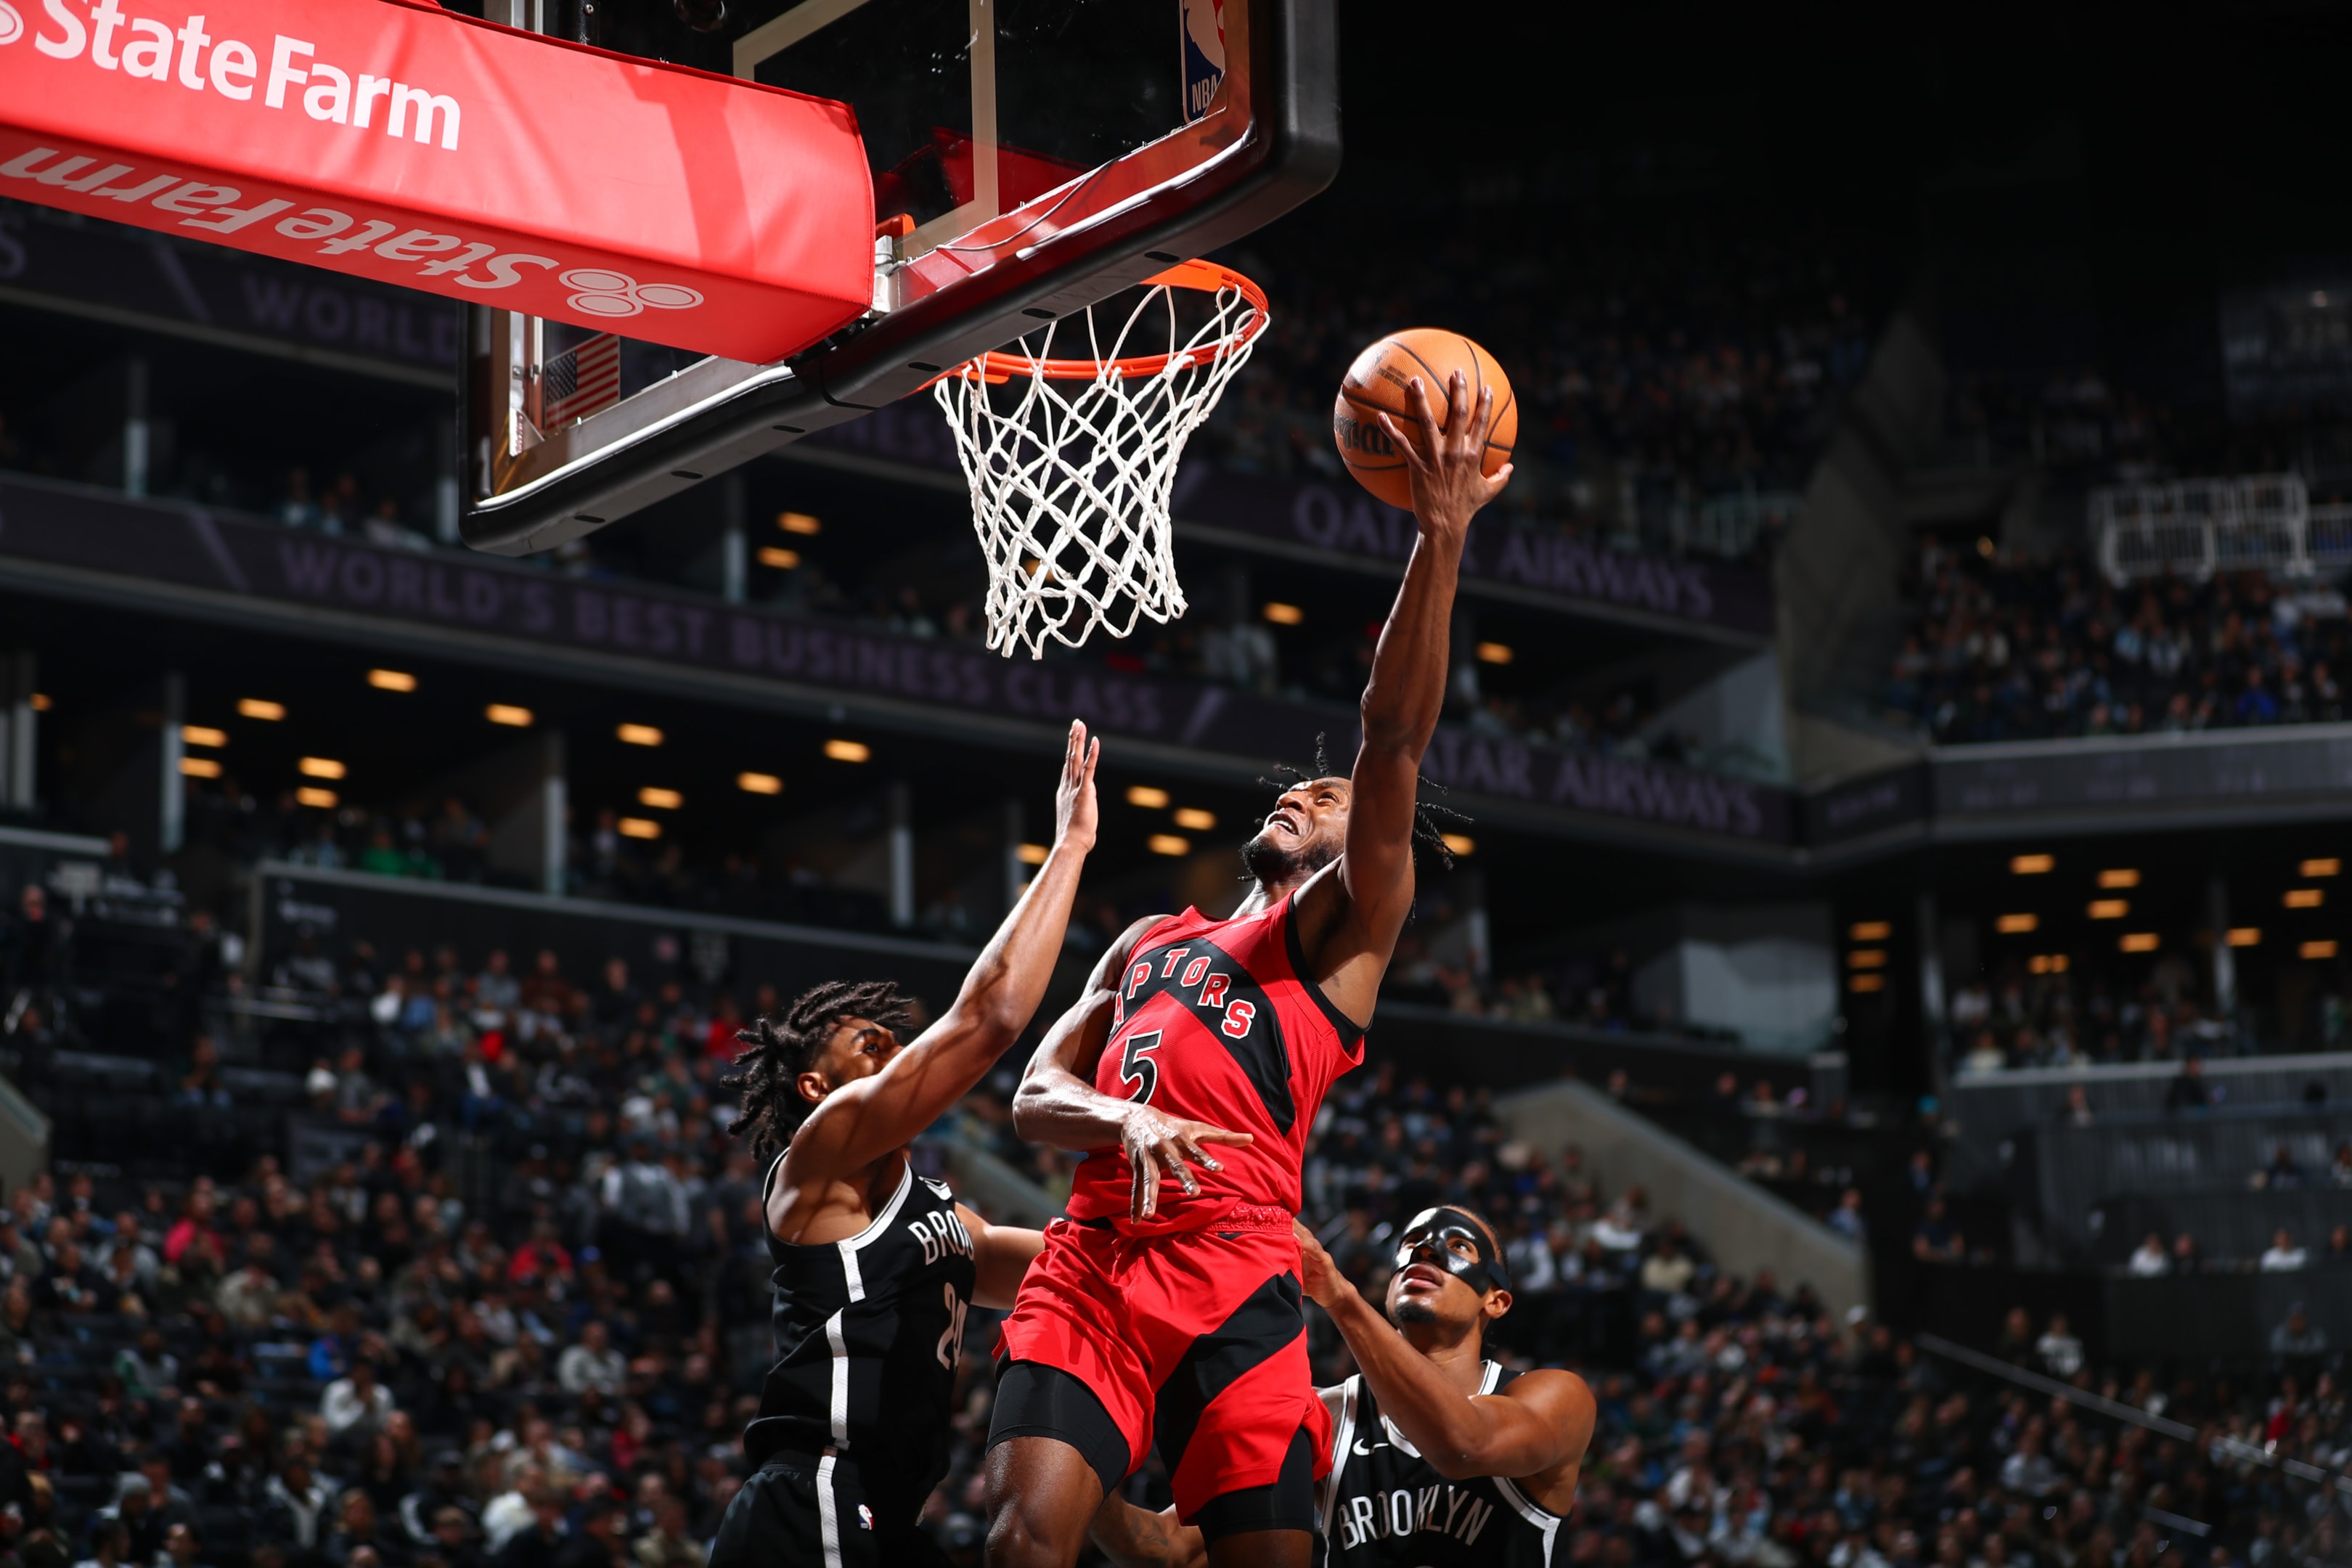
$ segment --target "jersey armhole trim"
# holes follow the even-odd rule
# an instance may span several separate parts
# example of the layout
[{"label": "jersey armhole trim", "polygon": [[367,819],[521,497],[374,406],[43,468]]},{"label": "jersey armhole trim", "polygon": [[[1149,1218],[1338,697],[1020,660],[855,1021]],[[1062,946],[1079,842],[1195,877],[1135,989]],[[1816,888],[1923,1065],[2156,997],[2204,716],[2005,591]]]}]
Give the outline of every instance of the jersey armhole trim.
[{"label": "jersey armhole trim", "polygon": [[1366,1027],[1355,1023],[1332,1003],[1310,974],[1299,933],[1295,894],[1286,895],[1283,921],[1286,959],[1300,987],[1315,1003],[1338,1033],[1344,1051],[1352,1058],[1360,1057]]},{"label": "jersey armhole trim", "polygon": [[[1329,1472],[1318,1487],[1321,1493],[1319,1513],[1323,1539],[1328,1542],[1336,1504],[1356,1425],[1360,1374],[1353,1374],[1339,1387],[1340,1409],[1333,1423],[1332,1465]],[[1318,1390],[1317,1398],[1320,1398],[1323,1391]]]}]

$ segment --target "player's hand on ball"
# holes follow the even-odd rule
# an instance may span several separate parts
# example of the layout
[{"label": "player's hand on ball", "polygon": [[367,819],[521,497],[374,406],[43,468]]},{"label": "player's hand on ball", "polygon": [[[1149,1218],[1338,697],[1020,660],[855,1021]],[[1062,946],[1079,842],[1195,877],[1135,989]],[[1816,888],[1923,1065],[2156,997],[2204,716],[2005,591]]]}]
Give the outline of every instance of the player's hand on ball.
[{"label": "player's hand on ball", "polygon": [[1083,721],[1073,721],[1066,742],[1065,762],[1055,796],[1055,843],[1084,854],[1096,843],[1098,820],[1098,806],[1094,778],[1100,753],[1099,739],[1090,741]]},{"label": "player's hand on ball", "polygon": [[1451,375],[1445,420],[1441,427],[1423,379],[1414,375],[1406,387],[1408,416],[1417,428],[1419,440],[1409,439],[1400,423],[1384,412],[1376,417],[1408,465],[1415,515],[1425,528],[1458,542],[1466,532],[1470,519],[1507,486],[1514,468],[1507,462],[1489,479],[1481,471],[1486,439],[1495,414],[1493,387],[1483,388],[1473,407],[1468,380],[1459,369]]},{"label": "player's hand on ball", "polygon": [[1212,1144],[1245,1146],[1253,1142],[1252,1135],[1223,1130],[1206,1123],[1171,1117],[1138,1104],[1128,1114],[1122,1132],[1122,1150],[1131,1169],[1130,1217],[1139,1221],[1153,1217],[1157,1211],[1159,1193],[1163,1175],[1174,1177],[1188,1196],[1199,1194],[1199,1184],[1190,1166],[1196,1163],[1213,1172],[1223,1168],[1202,1145]]},{"label": "player's hand on ball", "polygon": [[1335,1262],[1312,1231],[1295,1220],[1294,1229],[1301,1255],[1301,1284],[1307,1298],[1328,1306],[1339,1289],[1348,1286]]}]

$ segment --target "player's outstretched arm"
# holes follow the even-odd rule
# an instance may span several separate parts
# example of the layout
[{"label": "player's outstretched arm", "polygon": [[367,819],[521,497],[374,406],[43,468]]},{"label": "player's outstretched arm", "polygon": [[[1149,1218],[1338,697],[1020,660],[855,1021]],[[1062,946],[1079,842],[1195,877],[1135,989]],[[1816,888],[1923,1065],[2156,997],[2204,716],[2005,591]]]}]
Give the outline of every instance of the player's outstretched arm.
[{"label": "player's outstretched arm", "polygon": [[1115,1492],[1107,1497],[1091,1527],[1089,1535],[1094,1544],[1118,1568],[1205,1568],[1206,1555],[1204,1540],[1199,1529],[1179,1524],[1171,1509],[1155,1513],[1140,1509]]},{"label": "player's outstretched arm", "polygon": [[1551,1368],[1525,1373],[1499,1395],[1465,1395],[1347,1280],[1312,1234],[1298,1226],[1304,1293],[1322,1306],[1342,1334],[1381,1411],[1442,1475],[1452,1480],[1489,1476],[1520,1479],[1553,1471],[1565,1463],[1580,1463],[1590,1445],[1596,1416],[1595,1400],[1580,1376]]},{"label": "player's outstretched arm", "polygon": [[801,1190],[845,1175],[908,1143],[972,1088],[1017,1038],[1036,1010],[1060,951],[1085,857],[1095,842],[1098,818],[1094,779],[1100,749],[1081,722],[1072,723],[1055,802],[1055,835],[1046,860],[970,971],[955,1001],[940,1018],[874,1075],[840,1087],[820,1101],[788,1145],[778,1186]]},{"label": "player's outstretched arm", "polygon": [[1106,1096],[1094,1087],[1094,1075],[1117,1016],[1117,989],[1135,944],[1161,917],[1148,917],[1134,923],[1103,955],[1079,1000],[1053,1026],[1033,1057],[1013,1104],[1014,1131],[1024,1141],[1078,1152],[1121,1147],[1133,1173],[1129,1215],[1139,1220],[1153,1216],[1162,1174],[1174,1176],[1189,1195],[1199,1189],[1191,1164],[1219,1168],[1202,1144],[1247,1145],[1252,1137],[1158,1112],[1145,1103]]},{"label": "player's outstretched arm", "polygon": [[1449,384],[1447,416],[1441,427],[1423,380],[1415,376],[1407,387],[1408,410],[1422,437],[1418,446],[1385,414],[1380,422],[1409,466],[1418,536],[1397,598],[1381,632],[1360,706],[1362,738],[1354,765],[1343,856],[1332,879],[1320,876],[1299,896],[1300,939],[1328,997],[1352,1019],[1370,1021],[1381,977],[1414,898],[1412,844],[1420,765],[1443,709],[1449,668],[1452,616],[1461,555],[1471,521],[1509,481],[1508,464],[1488,479],[1480,468],[1494,410],[1491,388],[1472,401],[1466,378],[1457,370]]},{"label": "player's outstretched arm", "polygon": [[1044,1238],[1042,1231],[1022,1227],[992,1225],[965,1205],[958,1205],[957,1213],[972,1239],[975,1263],[975,1282],[971,1299],[975,1305],[996,1310],[1010,1310],[1030,1262],[1042,1249]]}]

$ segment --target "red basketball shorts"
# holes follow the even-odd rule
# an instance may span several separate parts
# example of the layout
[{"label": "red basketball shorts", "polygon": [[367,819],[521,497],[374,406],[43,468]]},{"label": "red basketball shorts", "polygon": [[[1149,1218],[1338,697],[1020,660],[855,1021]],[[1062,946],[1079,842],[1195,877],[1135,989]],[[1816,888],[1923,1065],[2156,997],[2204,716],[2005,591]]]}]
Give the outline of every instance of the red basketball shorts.
[{"label": "red basketball shorts", "polygon": [[1029,1269],[1003,1332],[1003,1357],[1066,1373],[1095,1395],[1127,1443],[1127,1472],[1139,1468],[1155,1441],[1170,1474],[1180,1519],[1191,1524],[1204,1507],[1233,1493],[1293,1491],[1305,1453],[1312,1453],[1315,1480],[1329,1469],[1328,1413],[1312,1385],[1292,1215],[1277,1208],[1240,1208],[1208,1228],[1129,1237],[1107,1225],[1056,1220],[1046,1227],[1045,1247]]}]

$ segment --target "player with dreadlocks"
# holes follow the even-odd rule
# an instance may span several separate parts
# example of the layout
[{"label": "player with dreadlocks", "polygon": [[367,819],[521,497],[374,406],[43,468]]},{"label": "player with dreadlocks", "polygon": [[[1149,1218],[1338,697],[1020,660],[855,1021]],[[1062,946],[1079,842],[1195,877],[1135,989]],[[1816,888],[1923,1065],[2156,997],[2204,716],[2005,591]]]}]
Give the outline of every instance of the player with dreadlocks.
[{"label": "player with dreadlocks", "polygon": [[1285,790],[1242,856],[1255,885],[1230,919],[1186,912],[1137,922],[1111,947],[1083,996],[1037,1049],[1015,1100],[1014,1128],[1026,1140],[1082,1152],[1065,1220],[1055,1221],[1005,1326],[986,1472],[990,1568],[1071,1568],[1102,1501],[1158,1443],[1182,1522],[1200,1528],[1210,1564],[1305,1568],[1313,1545],[1314,1482],[1329,1468],[1328,1413],[1310,1384],[1294,1218],[1300,1205],[1304,1142],[1329,1084],[1360,1060],[1362,1035],[1413,897],[1418,773],[1445,697],[1452,605],[1468,524],[1510,477],[1479,471],[1494,400],[1455,375],[1442,426],[1418,377],[1407,390],[1419,446],[1383,415],[1382,424],[1410,466],[1418,537],[1360,702],[1362,737],[1351,776],[1307,778]]},{"label": "player with dreadlocks", "polygon": [[1007,1307],[1042,1240],[1039,1232],[988,1225],[939,1183],[915,1176],[908,1145],[987,1073],[1029,1023],[1051,974],[1098,817],[1094,781],[1100,744],[1072,724],[1057,792],[1055,842],[1034,878],[970,972],[952,1006],[910,1043],[898,1037],[911,1017],[911,1003],[887,982],[827,982],[740,1034],[738,1131],[770,1164],[763,1193],[768,1249],[774,1265],[776,1359],[743,1443],[758,1469],[729,1506],[710,1551],[710,1568],[772,1568],[780,1563],[877,1568],[946,1562],[916,1523],[923,1504],[948,1468],[953,1382],[969,1303]]}]

